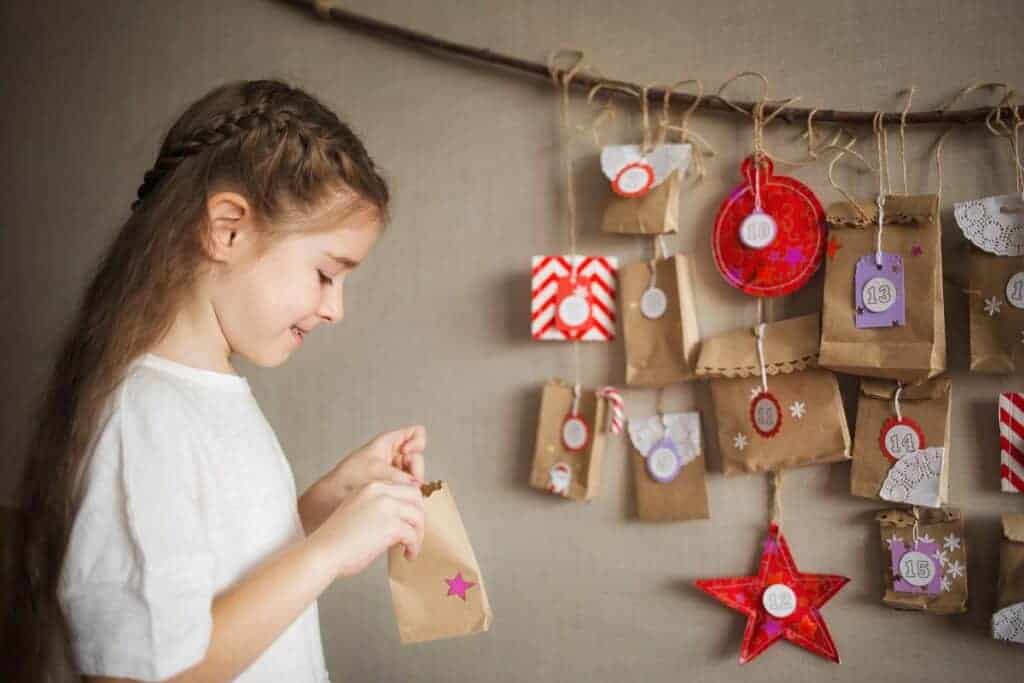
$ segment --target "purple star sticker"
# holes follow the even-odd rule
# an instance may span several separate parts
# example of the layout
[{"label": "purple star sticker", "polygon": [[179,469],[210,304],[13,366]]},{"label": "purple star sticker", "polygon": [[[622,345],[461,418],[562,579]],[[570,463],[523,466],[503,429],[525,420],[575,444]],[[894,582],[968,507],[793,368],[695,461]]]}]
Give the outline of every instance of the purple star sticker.
[{"label": "purple star sticker", "polygon": [[469,589],[477,585],[477,583],[465,581],[461,573],[459,571],[453,578],[444,580],[449,586],[448,596],[455,596],[460,597],[463,601],[467,601],[466,593]]}]

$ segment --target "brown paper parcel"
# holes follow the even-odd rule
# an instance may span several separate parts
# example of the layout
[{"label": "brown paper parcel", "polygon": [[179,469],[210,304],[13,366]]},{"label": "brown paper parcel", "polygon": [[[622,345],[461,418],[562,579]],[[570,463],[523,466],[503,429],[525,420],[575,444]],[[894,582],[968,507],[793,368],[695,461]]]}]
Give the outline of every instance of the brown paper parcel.
[{"label": "brown paper parcel", "polygon": [[755,333],[748,327],[703,341],[696,375],[710,379],[711,396],[716,418],[718,442],[725,474],[766,471],[847,460],[850,456],[850,437],[837,381],[834,373],[817,367],[819,316],[815,314],[790,319],[766,325],[764,344],[769,393],[777,399],[781,422],[774,436],[765,437],[755,430],[751,417],[751,401],[762,386]]},{"label": "brown paper parcel", "polygon": [[878,212],[874,202],[857,202],[868,219],[864,219],[849,202],[834,204],[828,211],[831,256],[827,257],[823,303],[823,321],[819,363],[824,367],[850,374],[893,379],[913,383],[938,375],[946,369],[946,350],[940,230],[937,198],[933,195],[887,196],[885,200],[885,220],[881,251],[902,256],[904,267],[904,300],[906,304],[906,324],[902,326],[858,329],[855,324],[854,295],[855,266],[859,258],[875,254]]},{"label": "brown paper parcel", "polygon": [[[896,418],[893,398],[898,385],[892,381],[872,379],[862,379],[859,391],[851,473],[851,492],[858,496],[879,499],[880,490],[894,463],[882,452],[880,437],[883,425],[887,420]],[[948,502],[948,482],[950,467],[949,437],[951,406],[951,381],[946,378],[939,378],[917,385],[905,386],[900,393],[901,415],[917,423],[923,432],[924,443],[919,448],[939,447],[944,449],[944,460],[939,485],[940,503]]]},{"label": "brown paper parcel", "polygon": [[695,456],[681,468],[673,481],[659,482],[649,474],[645,456],[637,446],[650,444],[666,436],[661,415],[639,420],[629,419],[629,433],[632,446],[630,456],[636,488],[638,518],[643,521],[654,522],[672,522],[709,518],[709,514],[705,476],[706,469],[699,412],[687,413],[670,413],[664,416],[670,420],[676,419],[683,428],[679,437],[680,453]]},{"label": "brown paper parcel", "polygon": [[573,398],[572,385],[557,379],[551,379],[544,385],[530,480],[531,487],[578,500],[587,500],[597,495],[600,482],[601,460],[605,438],[606,401],[598,399],[594,391],[582,390],[579,405],[579,413],[587,424],[590,432],[589,441],[582,451],[576,452],[566,449],[562,440],[562,425],[572,406]]},{"label": "brown paper parcel", "polygon": [[641,298],[651,285],[651,261],[632,263],[620,270],[619,277],[626,365],[626,384],[633,386],[663,386],[693,378],[699,342],[699,337],[689,257],[681,254],[676,254],[668,258],[655,261],[655,287],[666,293],[667,305],[665,312],[656,319],[647,318],[641,311]]},{"label": "brown paper parcel", "polygon": [[1003,538],[1001,545],[996,612],[993,616],[992,625],[993,636],[998,639],[1024,644],[1024,514],[1006,514],[1002,516]]},{"label": "brown paper parcel", "polygon": [[1024,329],[1024,308],[1016,307],[1007,295],[1007,288],[1011,277],[1024,271],[1024,256],[1003,256],[985,252],[973,246],[968,246],[970,352],[970,370],[977,372],[999,374],[1018,374],[1024,372],[1024,346],[1021,342]]},{"label": "brown paper parcel", "polygon": [[447,483],[435,482],[423,486],[425,514],[425,534],[420,554],[414,561],[406,560],[402,546],[393,546],[388,554],[389,580],[393,604],[402,643],[408,644],[487,631],[493,617],[479,566],[465,528]]},{"label": "brown paper parcel", "polygon": [[[968,595],[966,539],[964,533],[964,522],[961,511],[956,508],[931,509],[914,507],[906,509],[892,509],[879,512],[876,516],[879,526],[882,552],[884,604],[898,609],[924,611],[935,614],[958,614],[966,612]],[[902,541],[906,547],[913,547],[915,519],[918,523],[916,532],[919,539],[926,536],[934,540],[945,554],[946,562],[941,562],[943,575],[949,582],[949,590],[942,590],[935,596],[917,593],[897,592],[894,588],[894,580],[889,543],[894,538]],[[945,546],[946,540],[954,536],[959,542],[954,551]],[[953,562],[957,562],[958,572],[949,571]]]},{"label": "brown paper parcel", "polygon": [[683,170],[677,168],[662,182],[642,197],[628,198],[617,195],[609,188],[609,196],[603,216],[602,229],[605,233],[626,234],[643,234],[650,235],[674,233],[678,231],[678,209]]}]

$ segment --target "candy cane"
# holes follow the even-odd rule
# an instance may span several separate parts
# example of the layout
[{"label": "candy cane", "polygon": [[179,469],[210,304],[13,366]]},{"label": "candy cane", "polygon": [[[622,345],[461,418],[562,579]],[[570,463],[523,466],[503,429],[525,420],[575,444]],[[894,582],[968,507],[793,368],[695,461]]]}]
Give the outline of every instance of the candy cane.
[{"label": "candy cane", "polygon": [[609,431],[614,434],[620,434],[623,430],[623,418],[624,420],[623,400],[618,391],[614,387],[608,386],[599,388],[596,393],[598,397],[603,398],[607,400],[611,409],[609,413]]}]

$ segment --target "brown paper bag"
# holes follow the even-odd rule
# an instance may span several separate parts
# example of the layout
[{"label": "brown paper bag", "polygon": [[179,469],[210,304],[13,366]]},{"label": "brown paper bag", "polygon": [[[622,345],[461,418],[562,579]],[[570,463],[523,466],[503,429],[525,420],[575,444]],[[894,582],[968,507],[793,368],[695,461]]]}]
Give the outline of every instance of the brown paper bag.
[{"label": "brown paper bag", "polygon": [[1024,514],[1007,514],[1002,516],[1003,538],[1001,546],[996,610],[992,620],[993,638],[1024,644]]},{"label": "brown paper bag", "polygon": [[661,386],[693,378],[699,339],[689,258],[681,253],[656,262],[654,286],[663,292],[667,301],[664,312],[658,318],[649,318],[641,306],[642,298],[652,285],[651,261],[636,262],[625,267],[619,272],[626,367],[626,384],[634,386]]},{"label": "brown paper bag", "polygon": [[683,413],[669,413],[647,417],[630,419],[628,429],[632,447],[631,458],[636,488],[638,518],[644,521],[657,522],[683,521],[709,518],[705,476],[705,463],[702,444],[700,416],[697,412]]},{"label": "brown paper bag", "polygon": [[877,208],[874,202],[858,202],[868,220],[864,219],[849,202],[841,202],[830,207],[827,219],[830,225],[830,247],[826,265],[823,305],[823,324],[819,363],[824,367],[848,374],[894,379],[914,383],[940,374],[946,367],[946,352],[941,247],[938,202],[934,195],[887,196],[885,200],[885,226],[882,239],[882,252],[898,254],[903,258],[906,311],[906,324],[902,326],[858,329],[855,324],[854,293],[855,265],[862,256],[874,255],[877,232]]},{"label": "brown paper bag", "polygon": [[968,595],[966,545],[963,519],[960,510],[955,508],[931,509],[913,507],[908,509],[893,509],[880,512],[875,516],[879,523],[883,555],[883,604],[899,609],[925,611],[934,614],[958,614],[966,611]]},{"label": "brown paper bag", "polygon": [[448,485],[443,482],[433,482],[422,487],[425,510],[425,535],[420,554],[414,561],[406,560],[402,546],[391,547],[388,557],[390,588],[402,644],[408,644],[487,631],[493,617],[481,573],[471,544]]},{"label": "brown paper bag", "polygon": [[[897,423],[894,400],[898,384],[887,380],[865,379],[861,381],[859,393],[851,473],[851,492],[858,496],[904,502],[883,495],[883,485],[892,477],[898,476],[899,472],[893,470],[896,462],[906,456],[915,457],[914,452],[929,448],[943,448],[942,466],[938,478],[938,499],[932,507],[939,506],[948,502],[949,470],[949,437],[951,406],[951,380],[939,378],[921,384],[902,387],[899,396],[900,414],[903,420]],[[924,485],[917,489],[923,491]]]},{"label": "brown paper bag", "polygon": [[1011,277],[1024,271],[1024,256],[1002,256],[985,252],[973,246],[968,246],[970,346],[970,369],[975,372],[999,374],[1024,373],[1024,346],[1021,342],[1021,332],[1024,328],[1024,309],[1016,307],[1007,296],[1008,285]]},{"label": "brown paper bag", "polygon": [[675,233],[678,229],[678,211],[682,174],[682,170],[676,169],[665,180],[641,197],[629,198],[618,196],[609,188],[609,196],[603,216],[602,229],[606,233],[627,234],[645,234],[649,235]]},{"label": "brown paper bag", "polygon": [[[835,374],[817,367],[819,316],[815,314],[768,324],[765,329],[764,344],[769,393],[775,400],[767,404],[757,397],[762,387],[755,333],[747,328],[704,340],[698,362],[697,375],[711,379],[711,393],[717,424],[717,437],[725,474],[766,471],[847,460],[850,456],[850,437]],[[769,435],[762,434],[755,419],[758,407],[774,403],[776,432]]]},{"label": "brown paper bag", "polygon": [[587,500],[596,496],[599,490],[601,458],[603,452],[605,437],[606,402],[598,398],[594,391],[581,391],[578,412],[588,427],[589,435],[584,449],[573,451],[567,448],[562,437],[563,427],[573,405],[573,386],[555,378],[545,384],[543,392],[530,481],[531,487],[576,500]]}]

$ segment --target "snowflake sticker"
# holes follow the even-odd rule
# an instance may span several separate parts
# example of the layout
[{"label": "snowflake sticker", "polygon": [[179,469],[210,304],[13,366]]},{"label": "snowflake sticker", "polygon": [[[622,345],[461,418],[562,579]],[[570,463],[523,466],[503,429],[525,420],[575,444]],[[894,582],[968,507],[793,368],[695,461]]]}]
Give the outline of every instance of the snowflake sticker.
[{"label": "snowflake sticker", "polygon": [[948,564],[947,571],[947,575],[953,578],[957,578],[964,575],[965,568],[958,560],[954,560],[954,561]]},{"label": "snowflake sticker", "polygon": [[739,451],[743,451],[748,443],[748,438],[744,434],[740,433],[734,436],[733,442],[733,446]]},{"label": "snowflake sticker", "polygon": [[989,315],[993,317],[1000,313],[1001,302],[997,297],[993,296],[985,300],[984,305],[985,312]]},{"label": "snowflake sticker", "polygon": [[794,401],[789,407],[790,412],[793,418],[798,420],[803,418],[806,413],[806,406],[804,402],[800,401]]},{"label": "snowflake sticker", "polygon": [[939,561],[940,565],[945,565],[949,563],[947,551],[942,550],[938,550],[931,556],[935,559]]},{"label": "snowflake sticker", "polygon": [[961,547],[961,541],[959,537],[954,534],[950,534],[949,536],[944,537],[944,541],[943,546],[947,551],[951,552],[955,551]]},{"label": "snowflake sticker", "polygon": [[949,592],[952,586],[950,580],[947,576],[943,576],[940,581],[940,588],[942,592]]}]

